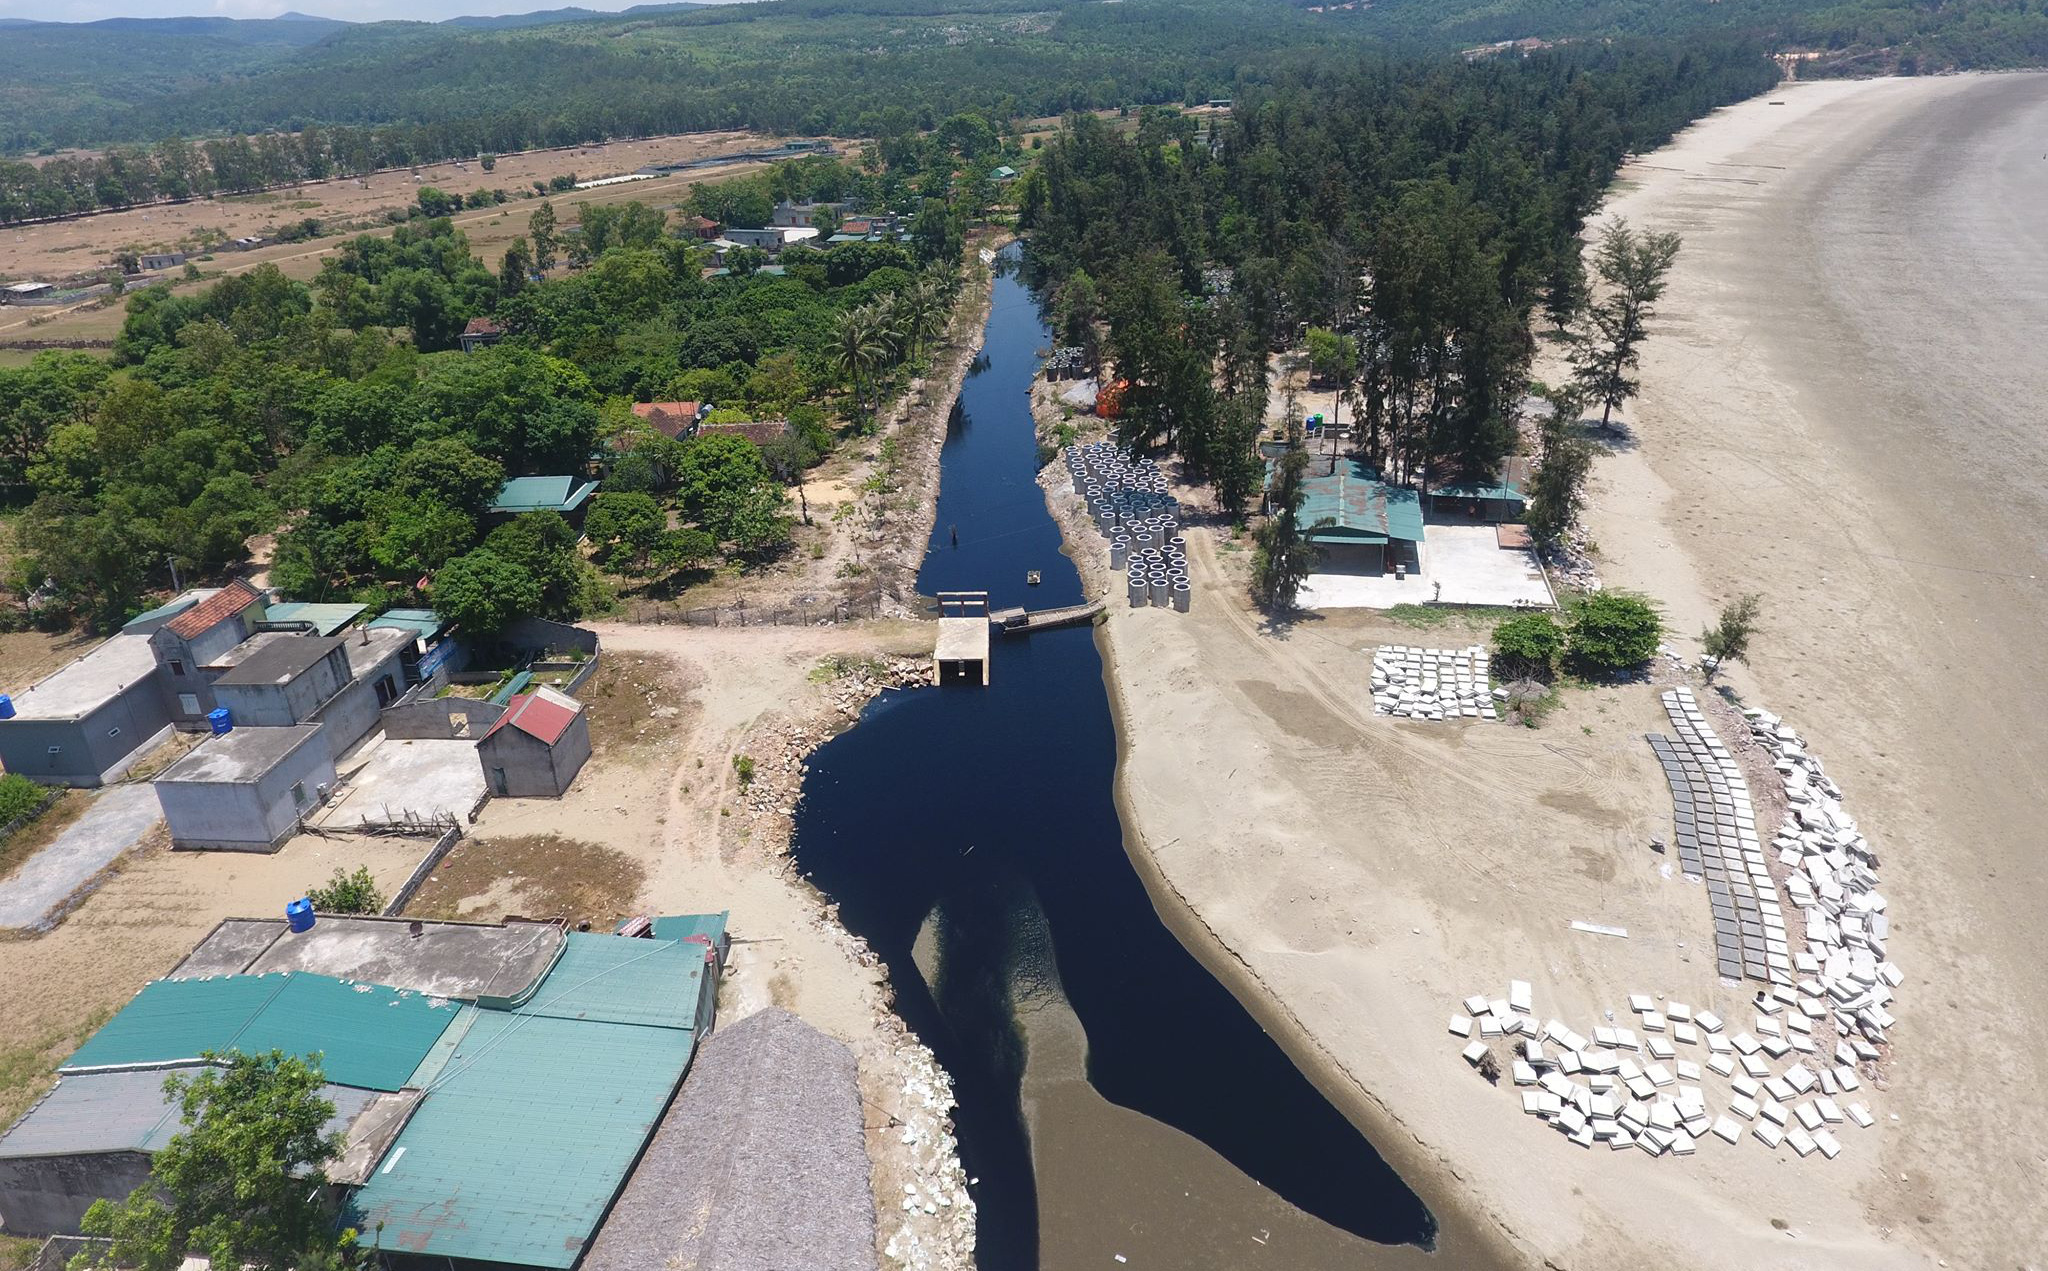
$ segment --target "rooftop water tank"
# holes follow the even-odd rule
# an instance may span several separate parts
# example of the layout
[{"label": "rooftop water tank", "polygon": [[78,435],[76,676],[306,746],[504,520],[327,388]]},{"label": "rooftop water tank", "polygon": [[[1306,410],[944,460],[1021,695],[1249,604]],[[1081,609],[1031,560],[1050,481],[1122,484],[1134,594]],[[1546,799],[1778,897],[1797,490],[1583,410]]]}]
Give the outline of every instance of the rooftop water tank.
[{"label": "rooftop water tank", "polygon": [[232,720],[230,710],[225,707],[218,707],[208,713],[207,718],[213,735],[222,735],[232,731]]},{"label": "rooftop water tank", "polygon": [[10,695],[0,694],[0,719],[9,719],[15,717],[16,711]]},{"label": "rooftop water tank", "polygon": [[315,921],[313,906],[310,900],[303,897],[286,903],[285,911],[289,928],[292,932],[301,933],[311,930]]}]

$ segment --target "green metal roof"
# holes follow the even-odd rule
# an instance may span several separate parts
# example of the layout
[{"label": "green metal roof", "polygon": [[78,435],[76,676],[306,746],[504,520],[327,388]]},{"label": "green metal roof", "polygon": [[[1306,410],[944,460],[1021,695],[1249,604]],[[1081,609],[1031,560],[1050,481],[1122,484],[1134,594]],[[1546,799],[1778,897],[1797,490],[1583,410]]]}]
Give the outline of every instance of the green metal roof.
[{"label": "green metal roof", "polygon": [[441,631],[447,624],[434,610],[424,609],[393,608],[366,624],[370,629],[391,628],[411,630],[420,638],[429,638]]},{"label": "green metal roof", "polygon": [[267,606],[266,621],[275,622],[302,621],[312,623],[319,635],[330,636],[349,626],[366,610],[366,606],[358,604],[302,602],[285,602]]},{"label": "green metal roof", "polygon": [[367,1183],[351,1200],[351,1222],[368,1233],[382,1226],[379,1245],[389,1251],[529,1266],[568,1268],[580,1257],[687,1069],[696,1044],[695,1022],[704,987],[701,949],[675,942],[572,932],[560,958],[532,997],[513,1009],[475,1009],[458,1041],[421,1070],[428,1094]]},{"label": "green metal roof", "polygon": [[701,946],[664,939],[624,938],[610,935],[569,932],[566,945],[549,974],[517,1012],[554,1017],[686,1029],[694,1027],[701,991],[703,960]]},{"label": "green metal roof", "polygon": [[1466,482],[1455,484],[1435,486],[1428,491],[1432,498],[1444,497],[1511,501],[1517,503],[1526,502],[1525,497],[1513,482],[1486,483]]},{"label": "green metal roof", "polygon": [[349,982],[303,971],[285,974],[153,981],[66,1061],[63,1071],[197,1060],[206,1051],[258,1054],[274,1049],[301,1056],[321,1054],[323,1075],[336,1084],[386,1091],[401,1089],[455,1016],[457,1006],[403,990]]},{"label": "green metal roof", "polygon": [[1370,468],[1355,460],[1337,460],[1334,472],[1327,471],[1324,463],[1313,462],[1303,481],[1304,497],[1299,521],[1317,541],[1384,542],[1393,539],[1415,542],[1424,541],[1424,525],[1419,495],[1413,490],[1386,484]]},{"label": "green metal roof", "polygon": [[532,511],[552,511],[567,513],[576,510],[594,493],[598,484],[595,480],[579,484],[573,475],[553,476],[529,476],[513,478],[503,484],[490,510],[496,513],[518,513]]},{"label": "green metal roof", "polygon": [[729,910],[712,914],[700,914],[657,916],[651,920],[650,926],[653,937],[662,940],[682,940],[695,935],[708,937],[715,947],[723,944],[729,919]]},{"label": "green metal roof", "polygon": [[126,631],[162,619],[168,619],[195,605],[201,597],[186,593],[161,605],[138,614],[126,621],[121,630]]}]

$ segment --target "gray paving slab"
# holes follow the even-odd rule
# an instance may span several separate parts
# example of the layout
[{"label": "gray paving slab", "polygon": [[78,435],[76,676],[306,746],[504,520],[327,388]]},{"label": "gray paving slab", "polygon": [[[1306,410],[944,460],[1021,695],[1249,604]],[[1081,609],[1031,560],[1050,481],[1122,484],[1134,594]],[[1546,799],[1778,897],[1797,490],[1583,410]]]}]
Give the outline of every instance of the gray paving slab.
[{"label": "gray paving slab", "polygon": [[0,883],[0,928],[35,929],[44,927],[72,894],[137,841],[162,815],[153,787],[145,783],[117,784],[92,795],[92,805],[70,826]]}]

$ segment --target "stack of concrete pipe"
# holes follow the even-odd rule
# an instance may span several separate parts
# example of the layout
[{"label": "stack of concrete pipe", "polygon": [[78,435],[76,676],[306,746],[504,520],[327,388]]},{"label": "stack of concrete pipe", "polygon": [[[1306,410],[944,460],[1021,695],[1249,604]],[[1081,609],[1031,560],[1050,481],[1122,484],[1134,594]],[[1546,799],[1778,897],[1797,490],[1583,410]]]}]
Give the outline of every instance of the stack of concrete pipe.
[{"label": "stack of concrete pipe", "polygon": [[1149,605],[1187,612],[1191,598],[1184,539],[1180,533],[1178,501],[1169,493],[1164,475],[1155,464],[1103,441],[1069,448],[1067,459],[1075,490],[1085,499],[1092,520],[1108,542],[1110,567],[1126,573],[1128,602],[1134,607]]}]

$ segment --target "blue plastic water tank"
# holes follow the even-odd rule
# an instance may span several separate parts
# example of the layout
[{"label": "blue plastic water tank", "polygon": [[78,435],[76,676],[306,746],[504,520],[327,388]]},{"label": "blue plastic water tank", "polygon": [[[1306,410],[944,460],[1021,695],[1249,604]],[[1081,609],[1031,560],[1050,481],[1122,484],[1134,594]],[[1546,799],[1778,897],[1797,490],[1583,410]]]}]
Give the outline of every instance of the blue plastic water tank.
[{"label": "blue plastic water tank", "polygon": [[0,719],[9,719],[15,717],[16,711],[10,695],[0,694]]},{"label": "blue plastic water tank", "polygon": [[218,707],[208,713],[207,717],[213,734],[218,735],[226,734],[232,730],[232,720],[230,710],[225,707]]},{"label": "blue plastic water tank", "polygon": [[293,932],[303,933],[314,927],[315,917],[311,900],[302,897],[287,903],[285,910],[289,928]]}]

